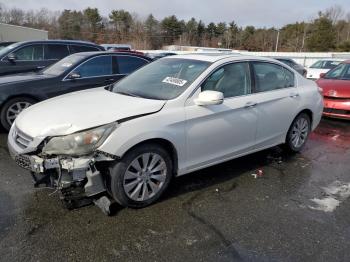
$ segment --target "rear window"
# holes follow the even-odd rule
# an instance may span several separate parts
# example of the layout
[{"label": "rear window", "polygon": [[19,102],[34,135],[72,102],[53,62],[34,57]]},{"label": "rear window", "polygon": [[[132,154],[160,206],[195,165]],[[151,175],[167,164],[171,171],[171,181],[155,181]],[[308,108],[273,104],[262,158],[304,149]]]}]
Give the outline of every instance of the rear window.
[{"label": "rear window", "polygon": [[87,46],[71,45],[69,46],[70,52],[71,54],[76,53],[83,52],[100,51],[97,47]]},{"label": "rear window", "polygon": [[117,63],[119,71],[119,74],[129,74],[148,63],[148,61],[141,58],[130,56],[114,56],[114,59],[117,59]]},{"label": "rear window", "polygon": [[80,55],[70,55],[57,62],[43,70],[42,73],[46,75],[51,75],[58,76],[65,72],[66,71],[73,69],[81,60],[85,59],[85,57]]},{"label": "rear window", "polygon": [[45,59],[51,60],[50,59],[58,60],[63,58],[69,55],[68,47],[67,45],[55,44],[50,44],[45,46]]}]

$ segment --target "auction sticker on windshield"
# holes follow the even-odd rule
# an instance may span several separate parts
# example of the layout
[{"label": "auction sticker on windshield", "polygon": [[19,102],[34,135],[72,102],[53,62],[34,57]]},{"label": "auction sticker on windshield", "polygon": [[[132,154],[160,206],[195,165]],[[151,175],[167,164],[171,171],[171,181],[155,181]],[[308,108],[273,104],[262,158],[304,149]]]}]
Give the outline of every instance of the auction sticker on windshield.
[{"label": "auction sticker on windshield", "polygon": [[161,82],[166,83],[182,87],[183,86],[187,83],[187,80],[180,79],[178,78],[171,77],[167,77]]}]

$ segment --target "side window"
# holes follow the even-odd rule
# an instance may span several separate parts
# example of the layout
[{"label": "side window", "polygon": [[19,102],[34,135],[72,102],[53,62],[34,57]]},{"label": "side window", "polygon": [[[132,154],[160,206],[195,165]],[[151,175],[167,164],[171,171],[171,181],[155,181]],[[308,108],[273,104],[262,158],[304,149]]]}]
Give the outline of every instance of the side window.
[{"label": "side window", "polygon": [[262,92],[275,90],[294,86],[294,74],[285,68],[279,65],[269,63],[261,62],[253,62],[253,66],[255,74],[255,84],[256,92]]},{"label": "side window", "polygon": [[108,75],[112,75],[112,61],[111,56],[98,56],[100,57],[95,57],[91,59],[84,63],[74,70],[74,73],[78,73],[82,78],[85,77],[92,77]]},{"label": "side window", "polygon": [[285,83],[284,87],[288,88],[289,87],[294,87],[295,85],[294,73],[293,73],[287,69],[285,68],[283,68],[283,69],[285,76]]},{"label": "side window", "polygon": [[17,60],[28,61],[34,61],[43,60],[43,45],[28,45],[30,46],[26,46],[14,52],[17,58]]},{"label": "side window", "polygon": [[149,62],[145,60],[137,57],[129,56],[114,56],[114,59],[117,59],[117,63],[119,71],[119,74],[129,74],[148,63]]},{"label": "side window", "polygon": [[342,79],[349,80],[350,78],[350,68],[349,64],[347,64],[347,68],[346,68],[343,76]]},{"label": "side window", "polygon": [[83,46],[75,45],[71,45],[69,46],[70,52],[71,54],[76,53],[83,52],[100,51],[98,48],[89,46]]},{"label": "side window", "polygon": [[50,59],[59,60],[69,55],[68,47],[67,45],[55,44],[49,44],[45,46],[45,59],[50,60]]},{"label": "side window", "polygon": [[202,91],[207,90],[211,90],[218,91],[223,93],[225,98],[245,95],[250,93],[251,87],[251,82],[249,66],[248,62],[239,63],[235,63],[223,66],[223,67],[217,70],[209,76],[206,80],[202,85]]}]

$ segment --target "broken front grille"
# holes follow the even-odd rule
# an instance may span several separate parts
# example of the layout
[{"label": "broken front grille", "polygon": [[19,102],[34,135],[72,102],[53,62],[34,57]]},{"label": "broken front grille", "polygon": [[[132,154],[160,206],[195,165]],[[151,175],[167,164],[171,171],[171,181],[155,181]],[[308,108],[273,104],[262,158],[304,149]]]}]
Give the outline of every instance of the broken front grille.
[{"label": "broken front grille", "polygon": [[324,108],[324,112],[327,113],[339,114],[343,115],[347,115],[349,114],[350,116],[350,111],[348,110],[344,110],[329,108]]},{"label": "broken front grille", "polygon": [[338,101],[339,102],[346,102],[350,101],[350,98],[342,97],[336,97],[328,96],[324,96],[325,99]]},{"label": "broken front grille", "polygon": [[33,140],[30,136],[27,135],[22,132],[17,128],[15,126],[15,129],[13,133],[14,139],[16,144],[22,149],[26,149]]},{"label": "broken front grille", "polygon": [[15,162],[21,167],[28,170],[31,170],[31,164],[30,157],[29,157],[25,155],[17,155],[15,158]]}]

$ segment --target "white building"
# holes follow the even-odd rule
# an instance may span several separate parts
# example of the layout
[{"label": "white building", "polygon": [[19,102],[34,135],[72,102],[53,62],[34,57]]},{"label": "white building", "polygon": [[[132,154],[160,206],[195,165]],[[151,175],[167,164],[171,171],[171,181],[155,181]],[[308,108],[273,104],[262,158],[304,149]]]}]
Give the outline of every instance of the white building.
[{"label": "white building", "polygon": [[6,42],[4,41],[13,42],[32,40],[47,40],[48,38],[48,31],[35,29],[27,27],[12,25],[8,24],[0,23],[0,42]]}]

